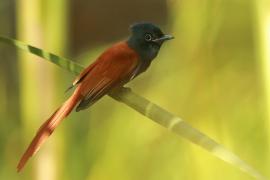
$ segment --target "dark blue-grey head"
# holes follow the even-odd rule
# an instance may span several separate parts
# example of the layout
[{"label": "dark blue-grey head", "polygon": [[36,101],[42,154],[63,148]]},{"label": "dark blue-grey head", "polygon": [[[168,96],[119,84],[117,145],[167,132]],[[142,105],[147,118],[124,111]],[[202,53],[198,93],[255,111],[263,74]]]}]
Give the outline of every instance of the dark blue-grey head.
[{"label": "dark blue-grey head", "polygon": [[142,60],[150,61],[156,57],[162,44],[166,41],[174,38],[172,37],[174,36],[164,34],[160,29],[160,28],[155,25],[151,23],[136,23],[130,27],[131,31],[131,35],[128,40],[128,45],[136,51],[140,56]]}]

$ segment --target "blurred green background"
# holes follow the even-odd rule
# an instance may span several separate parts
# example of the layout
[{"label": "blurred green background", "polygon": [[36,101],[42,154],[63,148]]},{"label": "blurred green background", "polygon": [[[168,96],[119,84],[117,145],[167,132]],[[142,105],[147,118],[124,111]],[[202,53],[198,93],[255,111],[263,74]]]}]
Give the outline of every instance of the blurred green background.
[{"label": "blurred green background", "polygon": [[[147,72],[128,85],[138,93],[185,119],[193,126],[209,135],[245,160],[263,174],[270,178],[269,140],[270,136],[270,72],[270,0],[138,0],[134,1],[118,0],[111,1],[101,0],[0,0],[0,35],[9,36],[69,58],[86,66],[92,62],[102,51],[113,43],[126,38],[129,34],[128,25],[140,21],[149,21],[160,25],[164,32],[173,34],[176,38],[163,46],[159,55]],[[57,130],[19,175],[16,171],[17,162],[39,126],[70,95],[63,93],[73,80],[74,76],[54,65],[21,51],[0,43],[0,179],[49,180],[136,180],[140,179],[151,180],[229,180],[248,180],[253,178],[218,159],[201,148],[181,138],[149,120],[126,106],[106,97],[84,112],[72,113]]]}]

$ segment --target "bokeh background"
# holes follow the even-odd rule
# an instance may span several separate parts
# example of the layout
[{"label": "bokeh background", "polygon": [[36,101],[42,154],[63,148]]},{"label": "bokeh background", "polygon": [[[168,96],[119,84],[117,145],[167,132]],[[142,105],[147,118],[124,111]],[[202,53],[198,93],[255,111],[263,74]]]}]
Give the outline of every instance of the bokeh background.
[{"label": "bokeh background", "polygon": [[[15,38],[71,59],[86,66],[92,62],[106,48],[115,42],[127,38],[129,25],[135,22],[148,21],[158,24],[165,32],[173,34],[176,38],[163,46],[159,55],[147,72],[128,85],[138,93],[181,117],[234,152],[265,175],[270,177],[269,143],[270,135],[270,72],[270,0],[138,0],[134,1],[120,0],[1,0],[0,5],[0,34]],[[126,106],[106,97],[84,112],[74,113],[64,121],[37,155],[31,159],[24,170],[19,175],[16,171],[17,162],[39,126],[69,95],[64,92],[75,76],[48,62],[0,43],[0,179],[21,180],[136,180],[140,179],[151,180],[229,180],[248,180],[252,178],[230,165],[223,162],[201,148],[170,132],[139,114]]]}]

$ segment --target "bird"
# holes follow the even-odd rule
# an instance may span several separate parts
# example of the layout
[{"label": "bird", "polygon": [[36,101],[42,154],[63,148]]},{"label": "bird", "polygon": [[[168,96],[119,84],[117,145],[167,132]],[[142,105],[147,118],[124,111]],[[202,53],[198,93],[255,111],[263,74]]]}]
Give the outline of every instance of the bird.
[{"label": "bird", "polygon": [[71,112],[75,108],[77,112],[85,109],[91,106],[105,95],[118,88],[123,86],[130,81],[142,73],[145,72],[150,65],[153,59],[157,56],[162,45],[165,41],[173,39],[174,37],[168,34],[164,34],[158,26],[149,22],[142,22],[138,23],[135,23],[130,26],[130,36],[125,40],[114,44],[106,50],[91,64],[86,68],[77,76],[68,90],[75,88],[72,94],[41,126],[30,144],[22,156],[17,166],[17,171],[20,172],[24,167],[28,160],[39,150],[42,145],[48,138],[52,134],[55,129]]}]

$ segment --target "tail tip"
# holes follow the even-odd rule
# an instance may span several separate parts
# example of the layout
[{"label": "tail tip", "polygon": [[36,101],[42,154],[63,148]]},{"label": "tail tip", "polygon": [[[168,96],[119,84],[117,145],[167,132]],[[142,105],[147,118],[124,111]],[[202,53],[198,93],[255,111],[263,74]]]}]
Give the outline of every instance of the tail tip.
[{"label": "tail tip", "polygon": [[17,173],[20,173],[23,167],[22,165],[21,167],[20,163],[17,167]]},{"label": "tail tip", "polygon": [[17,166],[16,169],[17,169],[17,173],[20,173],[22,169],[23,169],[25,165],[25,161],[20,160],[20,161]]}]

